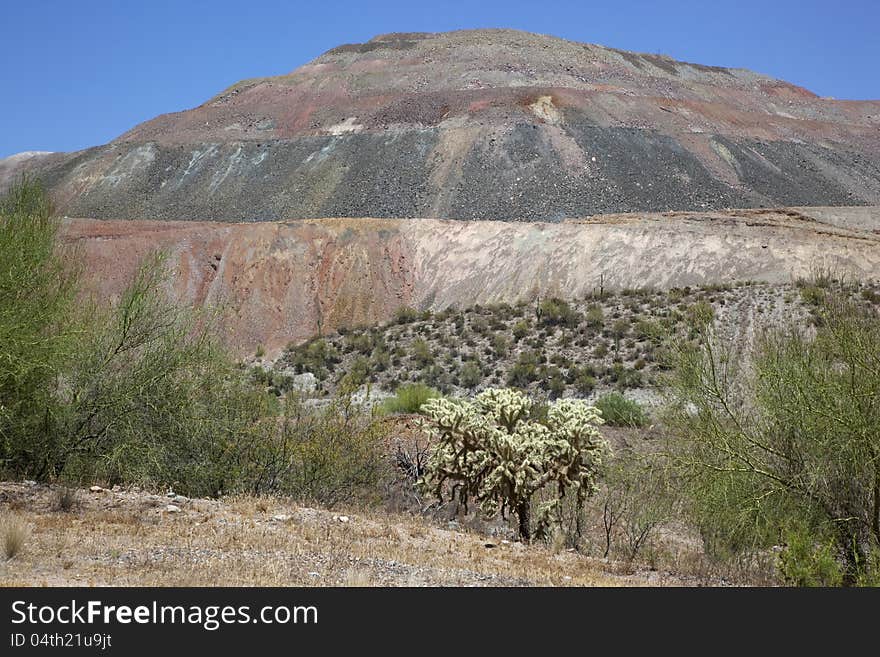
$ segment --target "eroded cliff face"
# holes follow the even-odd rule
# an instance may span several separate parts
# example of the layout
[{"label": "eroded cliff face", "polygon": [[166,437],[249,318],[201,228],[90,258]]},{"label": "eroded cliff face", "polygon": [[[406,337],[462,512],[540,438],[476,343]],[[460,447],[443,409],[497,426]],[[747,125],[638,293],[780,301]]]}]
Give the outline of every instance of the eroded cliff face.
[{"label": "eroded cliff face", "polygon": [[224,339],[243,356],[262,344],[270,353],[319,333],[387,320],[401,306],[431,309],[534,298],[538,296],[582,297],[602,285],[609,289],[650,286],[657,288],[750,279],[785,283],[823,266],[865,278],[880,278],[880,208],[803,208],[788,210],[751,210],[718,212],[614,215],[557,223],[537,223],[359,218],[237,224],[204,222],[66,220],[63,237],[83,256],[90,286],[102,297],[112,299],[121,291],[144,256],[156,248],[170,253],[172,296],[186,303],[220,307]]},{"label": "eroded cliff face", "polygon": [[73,154],[39,154],[0,161],[0,188],[25,170],[46,180],[62,214],[112,219],[268,221],[315,217],[411,217],[550,221],[603,213],[813,205],[880,205],[880,102],[825,100],[800,87],[750,71],[701,65],[510,30],[468,30],[436,34],[394,34],[336,48],[286,75],[242,81],[192,110],[163,115],[136,127],[109,144]]}]

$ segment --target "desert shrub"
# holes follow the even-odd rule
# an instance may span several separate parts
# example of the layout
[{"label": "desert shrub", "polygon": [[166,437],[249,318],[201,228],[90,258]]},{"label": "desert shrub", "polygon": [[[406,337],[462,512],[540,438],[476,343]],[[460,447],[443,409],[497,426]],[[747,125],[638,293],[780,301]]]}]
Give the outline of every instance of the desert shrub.
[{"label": "desert shrub", "polygon": [[482,371],[477,361],[468,361],[463,365],[459,374],[459,383],[462,387],[470,389],[476,387],[482,380]]},{"label": "desert shrub", "polygon": [[255,494],[271,494],[289,496],[304,503],[329,507],[345,504],[374,502],[382,473],[384,439],[388,428],[364,406],[353,401],[350,388],[345,389],[327,406],[320,409],[306,407],[297,397],[289,397],[276,423],[260,440],[250,444],[238,454],[242,462],[234,489]]},{"label": "desert shrub", "polygon": [[521,320],[514,325],[512,329],[512,333],[515,340],[518,341],[522,339],[527,336],[530,330],[530,327],[527,321]]},{"label": "desert shrub", "polygon": [[574,378],[572,383],[579,394],[583,396],[589,395],[594,389],[596,385],[596,378],[586,370],[579,370]]},{"label": "desert shrub", "polygon": [[[516,514],[521,538],[528,540],[534,535],[547,535],[549,529],[559,524],[560,505],[568,490],[575,490],[582,499],[594,491],[607,444],[597,430],[601,420],[594,408],[579,400],[557,400],[548,407],[546,420],[539,422],[531,419],[532,403],[525,395],[514,390],[490,389],[479,394],[473,401],[438,399],[428,401],[422,409],[428,419],[425,427],[436,436],[437,443],[429,458],[421,487],[442,501],[448,492],[466,509],[472,498],[486,516]],[[547,494],[533,515],[531,507],[533,498],[540,490]]]},{"label": "desert shrub", "polygon": [[645,426],[648,422],[647,412],[635,401],[628,399],[618,392],[611,392],[598,398],[594,406],[600,411],[604,421],[611,426],[636,427]]},{"label": "desert shrub", "polygon": [[357,333],[350,333],[345,336],[344,343],[347,351],[353,351],[365,355],[370,354],[375,345],[373,335],[368,332],[359,332]]},{"label": "desert shrub", "polygon": [[419,413],[423,404],[430,399],[440,397],[440,392],[424,384],[416,383],[401,386],[396,390],[394,396],[385,400],[382,405],[382,410],[387,413]]},{"label": "desert shrub", "polygon": [[509,343],[506,337],[500,334],[494,334],[491,341],[492,347],[496,357],[501,358],[505,357],[507,355],[509,348]]},{"label": "desert shrub", "polygon": [[355,388],[362,385],[368,381],[372,371],[370,360],[362,356],[357,356],[352,362],[345,373],[340,378],[340,382],[344,382],[348,385]]},{"label": "desert shrub", "polygon": [[370,357],[370,369],[375,372],[382,372],[388,369],[391,363],[391,356],[385,345],[378,345],[372,350]]},{"label": "desert shrub", "polygon": [[708,324],[712,322],[715,314],[713,306],[705,301],[698,301],[689,306],[687,310],[687,320],[690,325],[694,327],[700,327]]},{"label": "desert shrub", "polygon": [[411,346],[411,356],[419,367],[424,367],[433,363],[434,357],[428,344],[423,338],[419,338],[414,340]]},{"label": "desert shrub", "polygon": [[880,293],[873,289],[869,288],[864,288],[866,289],[862,289],[860,294],[863,299],[871,303],[876,305],[880,305]]},{"label": "desert shrub", "polygon": [[410,307],[403,306],[399,308],[394,312],[393,322],[400,325],[412,323],[419,320],[421,315],[418,311]]},{"label": "desert shrub", "polygon": [[538,379],[538,366],[540,362],[540,356],[538,352],[531,350],[527,350],[520,353],[516,363],[508,370],[507,381],[508,385],[521,388],[525,388],[531,383]]},{"label": "desert shrub", "polygon": [[818,307],[821,305],[825,297],[826,291],[821,287],[814,285],[806,285],[800,288],[800,292],[803,302],[809,306]]},{"label": "desert shrub", "polygon": [[489,324],[488,319],[478,316],[471,319],[470,325],[474,332],[481,335],[487,333],[489,330]]},{"label": "desert shrub", "polygon": [[799,528],[786,532],[784,542],[785,548],[779,553],[779,570],[784,582],[791,586],[814,587],[840,586],[843,582],[843,572],[833,537],[827,537],[819,543],[811,532]]},{"label": "desert shrub", "polygon": [[566,385],[561,372],[558,368],[554,367],[548,369],[544,379],[544,388],[550,395],[550,399],[558,399],[563,395],[566,389]]},{"label": "desert shrub", "polygon": [[558,325],[572,327],[577,325],[580,320],[580,316],[566,301],[556,298],[547,299],[540,303],[538,315],[543,324],[549,326],[556,326]]},{"label": "desert shrub", "polygon": [[630,320],[623,318],[619,318],[612,325],[610,333],[615,340],[615,345],[619,345],[620,340],[628,334],[630,329]]},{"label": "desert shrub", "polygon": [[679,504],[676,479],[668,470],[668,462],[654,454],[639,455],[629,449],[617,452],[607,467],[603,487],[596,499],[601,511],[604,544],[602,548],[603,556],[619,555],[631,561],[650,543],[661,526],[676,517]]},{"label": "desert shrub", "polygon": [[339,353],[333,345],[324,338],[317,338],[302,346],[297,348],[289,358],[291,364],[297,373],[309,372],[313,374],[320,380],[324,380],[341,360]]},{"label": "desert shrub", "polygon": [[593,329],[601,329],[604,322],[604,312],[601,306],[597,304],[592,304],[587,308],[585,316],[585,322],[587,326]]},{"label": "desert shrub", "polygon": [[880,444],[880,318],[875,310],[826,296],[817,310],[823,320],[813,336],[793,326],[768,328],[761,334],[752,353],[744,355],[729,341],[716,337],[708,328],[700,333],[699,349],[680,349],[673,388],[676,402],[669,419],[678,438],[674,445],[689,488],[693,512],[706,541],[712,540],[722,548],[721,555],[777,545],[794,522],[807,534],[811,545],[822,546],[831,538],[843,572],[842,583],[853,584],[870,575],[880,544],[880,470],[876,467]]},{"label": "desert shrub", "polygon": [[441,365],[431,365],[421,372],[420,380],[429,386],[436,388],[441,392],[449,392],[451,385],[451,376]]}]

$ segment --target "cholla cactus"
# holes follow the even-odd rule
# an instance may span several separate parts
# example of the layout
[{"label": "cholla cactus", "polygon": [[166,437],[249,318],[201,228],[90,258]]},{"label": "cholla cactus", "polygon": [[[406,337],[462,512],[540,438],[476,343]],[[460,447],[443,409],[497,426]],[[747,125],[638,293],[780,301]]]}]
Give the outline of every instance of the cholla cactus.
[{"label": "cholla cactus", "polygon": [[[580,500],[595,491],[597,474],[608,445],[597,430],[602,421],[599,411],[582,400],[562,399],[555,401],[549,408],[546,421],[540,422],[530,419],[532,403],[523,393],[509,389],[487,389],[472,400],[430,399],[420,409],[427,419],[423,427],[437,435],[438,442],[428,461],[421,486],[442,501],[448,484],[451,496],[467,509],[469,500],[473,498],[487,517],[512,512],[518,516],[520,537],[529,540],[533,533],[544,533],[549,526],[558,521],[561,502],[567,490],[575,489]],[[549,502],[541,503],[533,528],[530,516],[531,499],[534,494],[545,487],[555,489]]]}]

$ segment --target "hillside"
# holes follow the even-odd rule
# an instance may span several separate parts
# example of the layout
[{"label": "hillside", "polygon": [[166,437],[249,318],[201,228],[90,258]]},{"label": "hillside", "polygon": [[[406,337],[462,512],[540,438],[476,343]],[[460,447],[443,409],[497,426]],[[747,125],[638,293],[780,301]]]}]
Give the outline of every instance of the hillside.
[{"label": "hillside", "polygon": [[532,303],[538,298],[583,299],[598,290],[724,285],[749,280],[783,284],[827,268],[864,280],[880,278],[880,212],[877,208],[799,208],[791,209],[602,216],[556,223],[465,222],[400,219],[331,219],[253,224],[236,223],[69,220],[65,226],[65,238],[86,260],[91,287],[105,298],[116,298],[146,253],[163,248],[171,254],[173,296],[187,303],[220,307],[224,338],[241,355],[251,355],[259,346],[276,356],[286,345],[341,328],[373,325],[390,320],[401,306],[437,312],[452,307],[463,309],[476,305]]},{"label": "hillside", "polygon": [[821,98],[792,84],[750,71],[679,62],[663,55],[641,54],[511,30],[467,30],[447,33],[381,35],[366,43],[342,45],[284,76],[242,81],[191,110],[163,115],[131,129],[107,145],[67,154],[27,154],[0,161],[0,189],[25,170],[34,172],[48,183],[62,214],[105,219],[257,221],[320,217],[406,217],[548,221],[606,213],[815,205],[880,205],[880,101],[838,101]]}]

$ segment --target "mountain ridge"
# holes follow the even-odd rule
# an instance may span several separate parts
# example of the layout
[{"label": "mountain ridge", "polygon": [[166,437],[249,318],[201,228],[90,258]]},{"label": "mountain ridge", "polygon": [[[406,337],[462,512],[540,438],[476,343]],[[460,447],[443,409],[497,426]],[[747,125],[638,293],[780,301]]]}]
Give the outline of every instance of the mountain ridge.
[{"label": "mountain ridge", "polygon": [[0,189],[25,171],[44,179],[63,214],[85,217],[160,220],[272,221],[333,216],[549,221],[604,213],[714,210],[737,207],[880,205],[880,101],[837,101],[820,98],[802,87],[748,70],[678,62],[667,56],[637,53],[518,31],[501,29],[380,35],[363,44],[341,44],[285,75],[240,81],[195,108],[159,116],[134,127],[108,144],[77,152],[0,161]]}]

